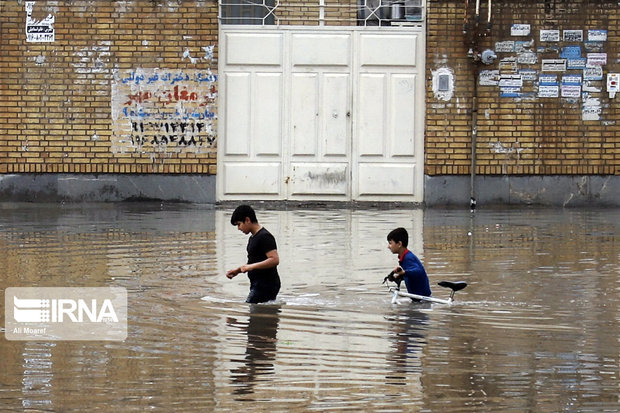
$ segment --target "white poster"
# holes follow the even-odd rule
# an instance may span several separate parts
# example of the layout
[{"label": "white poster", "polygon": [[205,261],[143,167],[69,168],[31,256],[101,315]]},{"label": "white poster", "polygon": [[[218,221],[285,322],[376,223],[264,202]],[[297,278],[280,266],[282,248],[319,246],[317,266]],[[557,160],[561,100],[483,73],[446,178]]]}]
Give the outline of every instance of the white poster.
[{"label": "white poster", "polygon": [[588,40],[591,41],[598,41],[603,42],[607,40],[607,30],[600,30],[590,29],[592,30],[588,30]]},{"label": "white poster", "polygon": [[559,95],[559,86],[557,85],[539,85],[538,97],[545,98],[557,98]]},{"label": "white poster", "polygon": [[495,52],[498,53],[510,53],[514,52],[515,48],[515,42],[513,41],[503,41],[499,42],[495,42]]},{"label": "white poster", "polygon": [[542,59],[541,71],[546,72],[552,72],[557,71],[562,72],[566,71],[566,59]]},{"label": "white poster", "polygon": [[603,66],[607,64],[607,53],[587,53],[587,66]]},{"label": "white poster", "polygon": [[563,30],[563,40],[566,42],[583,42],[583,30]]},{"label": "white poster", "polygon": [[563,84],[562,83],[561,90],[561,96],[564,98],[570,98],[579,99],[581,96],[581,85]]},{"label": "white poster", "polygon": [[558,30],[540,30],[540,41],[543,42],[559,42],[560,40],[560,31]]},{"label": "white poster", "polygon": [[523,81],[521,75],[517,74],[501,74],[499,80],[499,86],[502,87],[507,88],[512,87],[521,88],[523,84]]},{"label": "white poster", "polygon": [[530,33],[530,24],[513,24],[511,27],[511,36],[528,36]]},{"label": "white poster", "polygon": [[26,19],[26,42],[55,42],[55,33],[54,26],[55,18],[52,14],[48,14],[43,20],[37,20],[32,17],[32,14],[35,3],[34,1],[28,1],[25,3]]},{"label": "white poster", "polygon": [[586,80],[603,80],[603,71],[602,66],[586,66],[586,67],[583,71],[583,79]]},{"label": "white poster", "polygon": [[497,86],[499,83],[499,70],[482,70],[479,75],[479,85],[484,86]]},{"label": "white poster", "polygon": [[587,120],[599,121],[600,119],[601,110],[600,101],[596,98],[591,98],[584,102],[582,109],[582,120],[586,121]]}]

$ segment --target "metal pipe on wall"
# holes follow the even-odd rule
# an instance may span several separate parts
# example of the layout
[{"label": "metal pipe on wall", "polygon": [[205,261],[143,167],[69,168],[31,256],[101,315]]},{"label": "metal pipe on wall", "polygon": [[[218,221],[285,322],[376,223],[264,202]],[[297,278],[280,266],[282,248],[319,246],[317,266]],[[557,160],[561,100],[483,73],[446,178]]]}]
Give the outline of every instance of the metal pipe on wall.
[{"label": "metal pipe on wall", "polygon": [[478,103],[478,79],[479,73],[478,64],[475,64],[473,72],[474,74],[474,83],[472,103],[471,121],[472,125],[471,150],[470,180],[470,209],[473,210],[476,208],[476,194],[475,187],[477,154],[476,152],[477,140]]},{"label": "metal pipe on wall", "polygon": [[[471,154],[470,177],[470,209],[474,210],[477,204],[476,195],[476,178],[477,156],[477,134],[478,112],[478,86],[480,70],[480,53],[478,49],[480,38],[489,34],[491,29],[491,18],[492,0],[487,0],[487,24],[483,34],[480,30],[479,22],[480,16],[480,0],[476,0],[474,21],[475,27],[472,34],[473,52],[472,56],[473,68],[473,79],[474,85],[473,89],[471,115]],[[466,8],[468,5],[468,1],[466,1]]]},{"label": "metal pipe on wall", "polygon": [[469,4],[469,0],[464,0],[465,2],[463,21],[463,35],[466,36],[469,31],[469,23],[468,14]]},{"label": "metal pipe on wall", "polygon": [[490,23],[491,19],[491,5],[492,1],[490,0],[488,0],[487,7],[488,7],[487,18],[487,23]]}]

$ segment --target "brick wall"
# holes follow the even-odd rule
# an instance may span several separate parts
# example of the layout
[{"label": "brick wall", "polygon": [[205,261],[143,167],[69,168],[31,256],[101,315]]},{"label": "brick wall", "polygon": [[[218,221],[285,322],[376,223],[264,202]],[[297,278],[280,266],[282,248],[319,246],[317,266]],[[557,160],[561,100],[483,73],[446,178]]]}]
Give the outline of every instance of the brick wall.
[{"label": "brick wall", "polygon": [[216,169],[217,33],[217,1],[36,1],[30,11],[26,1],[0,1],[0,173],[196,173],[215,174]]},{"label": "brick wall", "polygon": [[[216,173],[217,91],[217,1],[36,1],[28,16],[27,1],[0,1],[0,173]],[[493,175],[620,174],[620,147],[617,101],[605,93],[605,78],[585,80],[584,69],[542,72],[543,60],[561,59],[563,50],[579,48],[583,60],[590,53],[606,56],[606,63],[599,66],[603,74],[620,71],[618,59],[620,37],[617,28],[620,7],[617,2],[593,0],[493,1],[491,33],[479,40],[478,51],[514,42],[514,51],[497,52],[498,58],[492,65],[473,64],[463,40],[464,1],[427,1],[427,93],[425,173],[432,176],[470,174],[473,94],[477,88],[478,102],[477,173]],[[443,69],[454,76],[450,97],[436,93],[433,76]],[[542,97],[540,90],[540,75],[555,75],[558,86],[558,97]],[[504,92],[499,84],[503,76],[521,74],[524,69],[529,72],[519,88]],[[563,95],[562,78],[566,75],[581,75],[581,93]],[[344,6],[337,12],[327,7],[326,16],[353,21],[350,8]],[[559,41],[541,41],[540,30],[559,31]],[[605,40],[589,42],[589,30],[607,30]],[[512,35],[513,24],[530,24],[530,34]],[[564,30],[582,31],[583,39],[564,39]],[[475,69],[484,72],[491,85],[476,83]],[[535,63],[520,61],[525,54],[536,57]],[[486,17],[486,1],[482,0],[482,18]],[[325,2],[329,6],[352,3],[346,2]],[[45,38],[51,27],[54,41]]]},{"label": "brick wall", "polygon": [[[620,125],[618,121],[618,97],[610,99],[605,88],[607,72],[618,72],[619,33],[617,29],[620,7],[616,1],[573,0],[569,2],[557,0],[523,1],[492,1],[491,33],[479,41],[479,51],[500,47],[497,60],[491,65],[477,64],[466,54],[471,44],[464,44],[465,1],[428,1],[426,149],[425,173],[429,175],[469,174],[471,162],[472,118],[472,105],[475,88],[476,69],[481,70],[486,81],[478,85],[478,122],[476,174],[540,175],[573,174],[620,175]],[[454,76],[453,89],[447,94],[438,92],[433,85],[433,76],[442,70]],[[543,62],[562,59],[580,53],[566,70],[543,71]],[[603,75],[603,79],[584,80],[595,76],[581,68],[589,53],[593,53],[591,64],[606,56],[607,62],[592,70]],[[553,85],[549,96],[540,90],[541,75],[555,76],[558,96],[553,98]],[[503,89],[499,83],[509,81],[512,75],[522,75],[522,86]],[[563,84],[562,79],[568,75],[582,76],[581,93],[575,85]],[[559,34],[559,40],[541,40],[540,30],[549,30],[550,35]],[[481,21],[487,23],[487,0],[481,0]],[[514,24],[530,24],[530,32],[517,28]],[[601,40],[600,30],[607,30],[606,40]],[[473,1],[470,2],[469,18],[473,17]],[[564,38],[564,30],[573,30],[568,35]],[[583,38],[579,40],[578,31],[582,31]]]},{"label": "brick wall", "polygon": [[280,24],[285,25],[306,25],[315,26],[319,25],[321,9],[323,12],[323,23],[327,26],[355,26],[357,23],[357,4],[356,0],[326,0],[323,7],[319,7],[319,1],[289,0],[284,0],[279,2],[278,6],[275,13],[280,20]]}]

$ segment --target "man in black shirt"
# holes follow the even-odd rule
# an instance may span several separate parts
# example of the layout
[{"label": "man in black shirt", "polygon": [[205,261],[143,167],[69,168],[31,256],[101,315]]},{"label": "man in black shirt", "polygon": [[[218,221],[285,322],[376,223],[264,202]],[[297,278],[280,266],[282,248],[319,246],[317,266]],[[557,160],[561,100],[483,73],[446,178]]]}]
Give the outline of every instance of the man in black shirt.
[{"label": "man in black shirt", "polygon": [[281,284],[277,269],[279,262],[276,241],[272,234],[259,224],[254,209],[248,205],[241,205],[236,208],[231,217],[231,224],[236,227],[245,234],[251,234],[247,246],[248,260],[246,264],[227,271],[226,276],[231,279],[240,273],[247,273],[250,280],[250,292],[245,302],[250,303],[259,303],[274,300],[279,292]]}]

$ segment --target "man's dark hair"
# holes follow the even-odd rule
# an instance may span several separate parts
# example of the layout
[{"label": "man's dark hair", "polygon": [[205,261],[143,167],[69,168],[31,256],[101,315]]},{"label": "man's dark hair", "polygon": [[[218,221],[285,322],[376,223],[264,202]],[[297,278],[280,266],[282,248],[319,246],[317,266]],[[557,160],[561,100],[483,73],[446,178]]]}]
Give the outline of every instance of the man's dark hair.
[{"label": "man's dark hair", "polygon": [[396,243],[401,242],[404,248],[408,246],[408,233],[406,229],[401,227],[400,227],[391,231],[387,236],[387,240],[389,241],[393,241]]},{"label": "man's dark hair", "polygon": [[254,209],[248,205],[239,205],[234,211],[231,217],[231,225],[235,225],[239,222],[245,222],[246,217],[250,219],[250,222],[254,223],[258,223]]}]

